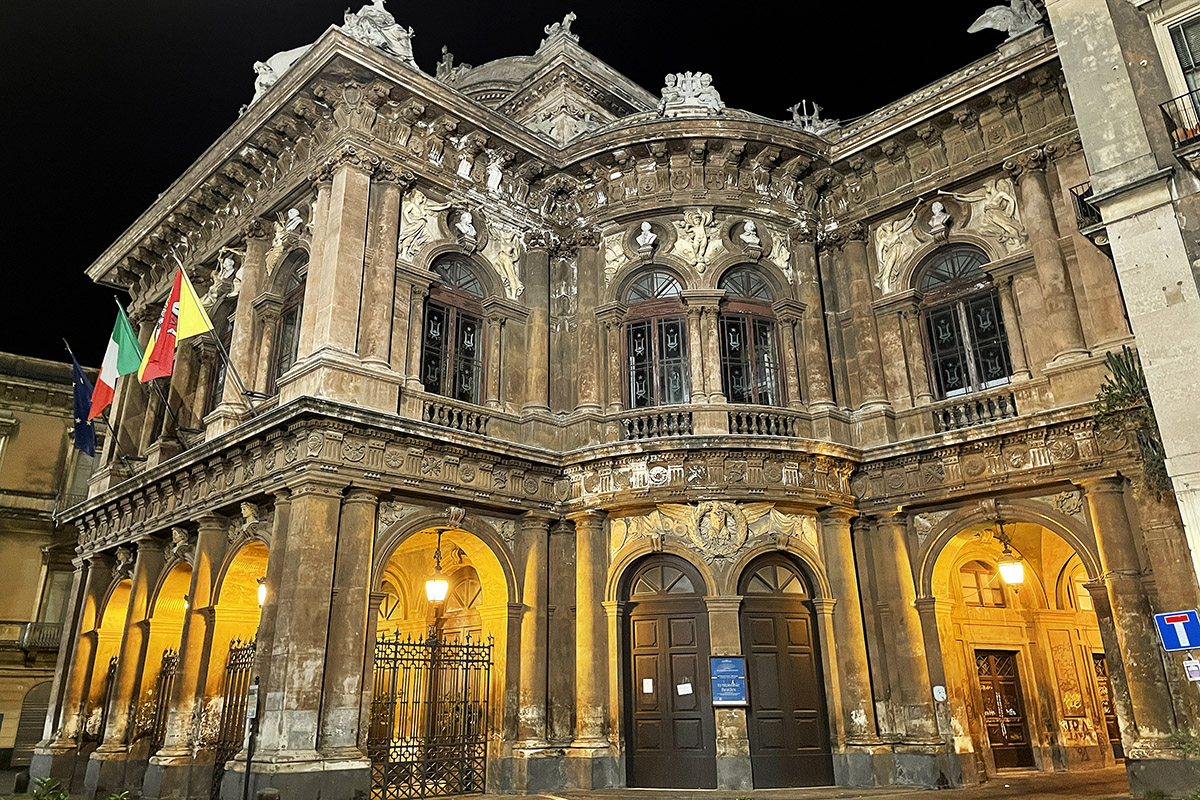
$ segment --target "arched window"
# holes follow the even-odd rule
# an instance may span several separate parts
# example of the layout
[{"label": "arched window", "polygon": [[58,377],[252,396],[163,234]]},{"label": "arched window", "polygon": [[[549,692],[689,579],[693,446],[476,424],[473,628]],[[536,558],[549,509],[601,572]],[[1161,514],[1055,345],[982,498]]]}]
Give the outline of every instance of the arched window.
[{"label": "arched window", "polygon": [[771,307],[772,293],[766,281],[758,271],[750,267],[738,267],[725,274],[718,285],[727,292],[720,316],[720,350],[723,390],[729,402],[768,405],[782,405],[777,336],[773,311]]},{"label": "arched window", "polygon": [[639,276],[628,288],[625,299],[630,308],[626,326],[627,392],[629,408],[639,408],[688,402],[690,389],[689,385],[687,327],[683,312],[680,283],[666,272],[652,271]]},{"label": "arched window", "polygon": [[1013,372],[996,288],[982,268],[989,259],[977,248],[965,245],[954,245],[935,252],[918,270],[917,287],[925,295],[925,325],[929,355],[936,390],[939,397],[946,398],[1007,384]]},{"label": "arched window", "polygon": [[300,324],[309,256],[305,250],[295,250],[285,259],[281,268],[283,272],[283,300],[278,323],[268,391],[275,393],[277,379],[293,366],[297,357]]},{"label": "arched window", "polygon": [[960,584],[964,603],[968,606],[983,607],[1005,607],[1006,603],[1000,577],[997,569],[981,561],[971,561],[961,567],[959,572]]},{"label": "arched window", "polygon": [[425,391],[474,404],[480,404],[483,367],[483,333],[482,304],[483,290],[471,261],[461,254],[447,254],[437,258],[430,269],[438,276],[430,291],[425,310],[422,344],[421,378]]},{"label": "arched window", "polygon": [[[214,333],[227,353],[232,341],[236,300],[227,299],[222,302],[209,314],[214,327]],[[227,366],[224,358],[218,358],[213,368],[211,382],[205,405],[205,413],[212,412],[221,401],[227,376]]]}]

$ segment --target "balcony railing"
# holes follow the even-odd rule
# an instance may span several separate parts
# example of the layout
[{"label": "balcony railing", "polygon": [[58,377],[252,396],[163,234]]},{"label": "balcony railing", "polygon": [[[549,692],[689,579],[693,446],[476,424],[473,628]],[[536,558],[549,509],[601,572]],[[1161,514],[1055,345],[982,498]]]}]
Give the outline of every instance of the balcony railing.
[{"label": "balcony railing", "polygon": [[729,412],[729,433],[734,434],[765,436],[800,436],[798,417],[783,410],[766,410],[761,408],[734,409]]},{"label": "balcony railing", "polygon": [[482,412],[479,408],[465,404],[454,403],[446,400],[424,400],[422,408],[422,418],[425,422],[473,434],[486,435],[491,416]]},{"label": "balcony railing", "polygon": [[1174,148],[1178,149],[1195,143],[1200,142],[1200,88],[1164,103],[1161,107]]},{"label": "balcony railing", "polygon": [[1016,417],[1017,412],[1014,394],[1007,389],[987,394],[971,395],[940,404],[932,410],[936,432],[944,432],[966,428]]},{"label": "balcony railing", "polygon": [[1075,213],[1079,230],[1083,231],[1094,226],[1103,224],[1103,220],[1099,211],[1089,200],[1094,195],[1090,181],[1071,188]]},{"label": "balcony railing", "polygon": [[688,410],[666,407],[643,410],[623,415],[619,421],[622,440],[637,440],[673,436],[692,435],[692,413]]},{"label": "balcony railing", "polygon": [[0,621],[0,648],[30,651],[41,650],[58,650],[62,629],[61,623],[9,621]]}]

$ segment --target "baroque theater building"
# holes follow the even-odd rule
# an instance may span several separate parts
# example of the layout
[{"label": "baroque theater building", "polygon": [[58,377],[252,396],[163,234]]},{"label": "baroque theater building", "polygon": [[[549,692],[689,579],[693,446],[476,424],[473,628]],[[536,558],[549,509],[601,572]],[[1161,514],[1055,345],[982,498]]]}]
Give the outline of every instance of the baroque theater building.
[{"label": "baroque theater building", "polygon": [[783,122],[725,106],[710,75],[679,72],[649,92],[582,48],[569,18],[549,26],[537,52],[470,67],[446,52],[432,76],[414,64],[406,30],[377,1],[312,43],[259,64],[255,98],[237,121],[87,271],[94,281],[129,291],[134,328],[148,340],[180,263],[196,284],[216,330],[182,342],[162,396],[128,378],[118,382],[113,426],[87,499],[65,515],[80,533],[64,636],[34,774],[54,776],[93,797],[124,789],[147,798],[212,798],[275,787],[288,797],[398,797],[602,787],[750,788],[823,784],[953,786],[986,781],[1006,769],[1089,770],[1124,761],[1135,789],[1179,792],[1199,779],[1178,738],[1200,715],[1200,698],[1156,640],[1152,613],[1197,606],[1197,583],[1174,499],[1149,489],[1135,431],[1096,425],[1091,404],[1108,373],[1104,355],[1135,345],[1107,242],[1085,199],[1089,173],[1054,39],[1033,19],[991,55],[848,125],[828,122],[802,104]]}]

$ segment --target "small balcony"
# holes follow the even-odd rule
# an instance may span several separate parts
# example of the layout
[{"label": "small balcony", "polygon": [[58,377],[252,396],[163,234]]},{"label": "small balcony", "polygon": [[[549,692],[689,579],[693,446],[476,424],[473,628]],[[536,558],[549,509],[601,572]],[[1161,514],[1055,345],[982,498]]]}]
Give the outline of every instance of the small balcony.
[{"label": "small balcony", "polygon": [[1099,209],[1092,203],[1093,191],[1090,181],[1081,184],[1070,189],[1078,230],[1095,245],[1106,252],[1109,252],[1109,241],[1107,231]]},{"label": "small balcony", "polygon": [[1162,104],[1161,108],[1175,154],[1200,175],[1200,88]]},{"label": "small balcony", "polygon": [[0,620],[0,649],[23,650],[27,652],[42,651],[54,651],[58,649],[62,632],[62,623],[10,621]]},{"label": "small balcony", "polygon": [[693,422],[691,409],[686,406],[662,406],[621,414],[618,419],[621,440],[626,441],[675,436],[685,436],[693,434]]}]

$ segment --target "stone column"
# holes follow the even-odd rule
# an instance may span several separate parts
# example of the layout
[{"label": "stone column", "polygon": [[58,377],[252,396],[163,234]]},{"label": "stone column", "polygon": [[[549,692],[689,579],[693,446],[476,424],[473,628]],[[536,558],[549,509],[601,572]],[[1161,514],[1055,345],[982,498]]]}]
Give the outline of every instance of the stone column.
[{"label": "stone column", "polygon": [[602,606],[607,568],[605,529],[606,512],[597,510],[588,510],[569,515],[576,527],[576,729],[573,748],[593,749],[607,746],[605,719],[608,711],[606,686],[609,664],[605,618]]},{"label": "stone column", "polygon": [[623,409],[623,396],[624,374],[621,356],[622,348],[622,320],[617,316],[609,316],[604,319],[606,342],[607,366],[607,381],[608,387],[607,410],[609,414],[620,413]]},{"label": "stone column", "polygon": [[392,370],[407,377],[409,373],[408,358],[409,354],[410,316],[413,312],[413,286],[397,271],[393,280],[393,294],[394,300],[390,328],[392,338],[390,348]]},{"label": "stone column", "polygon": [[1054,344],[1055,357],[1052,362],[1085,356],[1087,351],[1065,259],[1059,244],[1060,237],[1045,176],[1046,164],[1054,155],[1055,147],[1032,149],[1005,162],[1004,167],[1015,179],[1018,189],[1021,216],[1026,228],[1042,295],[1046,319],[1046,334]]},{"label": "stone column", "polygon": [[[721,789],[745,790],[752,788],[750,754],[747,721],[747,708],[719,707],[714,709],[716,719],[717,787]],[[711,653],[716,656],[741,656],[742,652],[739,610],[743,600],[740,596],[705,597],[708,613]],[[699,681],[708,679],[707,666],[701,663],[696,668],[702,672],[692,679]]]},{"label": "stone column", "polygon": [[835,638],[830,644],[835,650],[837,670],[840,680],[842,705],[847,745],[873,745],[881,743],[876,728],[870,669],[867,653],[850,521],[857,515],[852,509],[835,506],[823,509],[821,515],[823,552],[833,599],[833,627]]},{"label": "stone column", "polygon": [[366,758],[358,745],[364,657],[366,645],[367,617],[378,499],[376,491],[351,487],[342,503],[337,542],[333,600],[331,606],[325,669],[325,683],[321,703],[322,720],[318,743],[321,755],[342,760],[361,760]]},{"label": "stone column", "polygon": [[551,526],[549,541],[548,640],[548,663],[555,665],[548,675],[547,700],[547,738],[549,742],[559,744],[570,743],[573,733],[575,658],[575,633],[574,616],[576,572],[575,567],[575,526],[568,520],[560,519]]},{"label": "stone column", "polygon": [[235,311],[229,351],[230,361],[234,369],[228,371],[223,389],[222,404],[228,406],[228,413],[242,415],[249,411],[248,398],[244,397],[235,377],[234,370],[248,388],[255,386],[258,359],[254,349],[254,301],[262,290],[265,279],[266,254],[271,244],[268,228],[256,219],[251,221],[246,231],[245,250],[241,268],[241,285]]},{"label": "stone column", "polygon": [[901,323],[905,349],[908,355],[908,365],[914,406],[929,405],[933,399],[931,383],[920,326],[920,314],[915,305],[901,311]]},{"label": "stone column", "polygon": [[686,311],[689,358],[689,368],[691,375],[690,402],[694,404],[707,402],[706,373],[704,367],[704,351],[701,324],[702,308],[689,306]]},{"label": "stone column", "polygon": [[177,348],[174,365],[167,389],[167,408],[164,414],[162,430],[156,445],[161,450],[167,450],[159,454],[158,463],[178,453],[184,440],[179,431],[180,425],[187,427],[184,417],[187,413],[186,405],[193,395],[198,358],[194,348],[183,346]]},{"label": "stone column", "polygon": [[701,327],[703,339],[702,345],[704,364],[704,381],[707,402],[715,404],[723,404],[727,402],[727,398],[723,391],[721,372],[719,318],[719,308],[715,300],[702,306]]},{"label": "stone column", "polygon": [[274,512],[268,560],[265,576],[266,593],[265,600],[261,608],[256,643],[254,672],[260,677],[260,704],[266,692],[271,691],[270,678],[277,620],[280,612],[280,592],[286,578],[284,571],[290,522],[291,500],[291,490],[285,487],[272,492],[274,500]]},{"label": "stone column", "polygon": [[1032,377],[1027,361],[1023,334],[1017,307],[1013,284],[1014,280],[1013,275],[1005,275],[997,281],[998,291],[1013,371],[1013,381],[1027,380]]},{"label": "stone column", "polygon": [[61,723],[66,709],[65,696],[70,685],[67,673],[71,668],[81,635],[80,628],[85,610],[85,587],[89,570],[87,559],[76,558],[72,560],[74,568],[70,593],[64,616],[46,720],[44,724],[43,738],[38,747],[49,745]]},{"label": "stone column", "polygon": [[519,519],[519,551],[523,575],[522,585],[524,610],[521,625],[521,650],[518,737],[523,747],[544,747],[546,743],[547,657],[548,607],[548,541],[551,516],[544,512],[528,512]]},{"label": "stone column", "polygon": [[889,512],[876,517],[872,548],[876,566],[877,588],[891,614],[895,651],[888,656],[897,663],[900,683],[893,695],[898,698],[904,716],[905,742],[923,745],[940,744],[920,616],[915,606],[916,593],[907,535],[907,515],[903,512]]},{"label": "stone column", "polygon": [[[311,762],[317,760],[316,743],[323,684],[312,676],[324,674],[335,560],[329,554],[335,552],[341,501],[341,485],[308,478],[292,488],[288,535],[282,562],[283,581],[275,590],[278,596],[267,691],[260,720],[259,752],[263,762]],[[304,536],[290,536],[292,523],[302,527]],[[252,770],[257,773],[260,759],[256,757]]]},{"label": "stone column", "polygon": [[195,391],[190,399],[189,417],[192,424],[199,428],[204,426],[205,409],[212,382],[218,356],[215,344],[207,336],[196,340],[192,345],[197,362]]},{"label": "stone column", "polygon": [[1167,749],[1166,738],[1176,725],[1173,703],[1163,667],[1161,649],[1145,587],[1134,534],[1128,518],[1124,495],[1125,479],[1118,476],[1079,481],[1087,502],[1090,521],[1096,538],[1112,611],[1112,617],[1133,711],[1138,740],[1135,746],[1152,750]]},{"label": "stone column", "polygon": [[599,304],[603,270],[603,259],[599,247],[599,236],[593,231],[586,231],[577,236],[578,253],[577,258],[578,358],[575,366],[578,383],[578,400],[575,411],[583,413],[599,413],[601,409],[599,382],[599,326],[595,312]]},{"label": "stone column", "polygon": [[318,196],[319,206],[322,194],[328,196],[325,215],[314,214],[313,240],[321,243],[312,260],[305,285],[303,316],[306,324],[311,321],[311,332],[306,336],[302,325],[300,355],[303,360],[322,350],[328,350],[348,356],[356,352],[358,316],[352,309],[357,309],[361,299],[370,176],[368,163],[347,145],[320,168],[322,182]]},{"label": "stone column", "polygon": [[487,316],[487,337],[488,355],[486,367],[487,371],[485,390],[485,405],[491,408],[501,408],[500,398],[502,350],[502,338],[505,319],[501,314],[493,313]]},{"label": "stone column", "polygon": [[780,329],[780,336],[782,340],[782,351],[780,361],[780,366],[789,406],[793,408],[803,407],[805,398],[799,384],[800,368],[796,344],[796,328],[803,315],[803,310],[797,311],[776,302],[776,319]]},{"label": "stone column", "polygon": [[150,536],[145,536],[137,541],[137,554],[133,570],[128,608],[116,670],[113,679],[115,686],[107,711],[107,720],[101,744],[90,758],[85,781],[85,796],[91,798],[98,794],[103,797],[124,787],[124,763],[127,753],[132,717],[136,712],[144,669],[149,630],[150,596],[156,585],[164,563],[162,542]]},{"label": "stone column", "polygon": [[410,299],[410,317],[408,327],[408,340],[409,348],[407,362],[407,371],[405,388],[409,391],[423,391],[423,386],[421,378],[421,363],[425,306],[429,291],[429,284],[423,285],[413,285],[409,293]]},{"label": "stone column", "polygon": [[256,350],[256,366],[254,372],[255,378],[250,388],[259,394],[268,395],[273,393],[272,374],[278,355],[275,350],[282,306],[282,302],[274,295],[262,295],[254,301],[256,324],[259,333]]},{"label": "stone column", "polygon": [[548,243],[540,236],[529,241],[522,265],[525,288],[523,296],[529,315],[526,324],[526,366],[525,396],[522,409],[523,413],[549,414],[549,260]]},{"label": "stone column", "polygon": [[393,319],[398,230],[400,214],[401,196],[415,180],[411,174],[400,174],[389,162],[382,162],[375,167],[372,176],[371,192],[380,194],[373,226],[373,244],[368,254],[363,280],[361,300],[361,318],[359,334],[359,351],[365,362],[387,368],[391,359],[392,323]]},{"label": "stone column", "polygon": [[871,279],[867,251],[867,228],[859,222],[847,226],[844,253],[845,264],[850,277],[851,312],[854,326],[857,364],[864,408],[882,407],[888,404],[884,371],[875,317],[872,304]]},{"label": "stone column", "polygon": [[189,603],[185,614],[178,655],[177,667],[165,730],[163,747],[151,758],[146,777],[145,788],[154,790],[143,795],[164,799],[186,798],[188,794],[188,780],[193,764],[193,724],[203,699],[208,674],[214,618],[213,596],[217,578],[228,544],[226,522],[215,515],[207,514],[201,517],[192,560],[192,574],[188,593]]},{"label": "stone column", "polygon": [[796,275],[799,300],[803,305],[802,325],[807,401],[810,410],[834,407],[830,372],[829,355],[825,326],[824,307],[818,275],[815,244],[815,229],[810,225],[796,228],[793,240],[792,262]]}]

